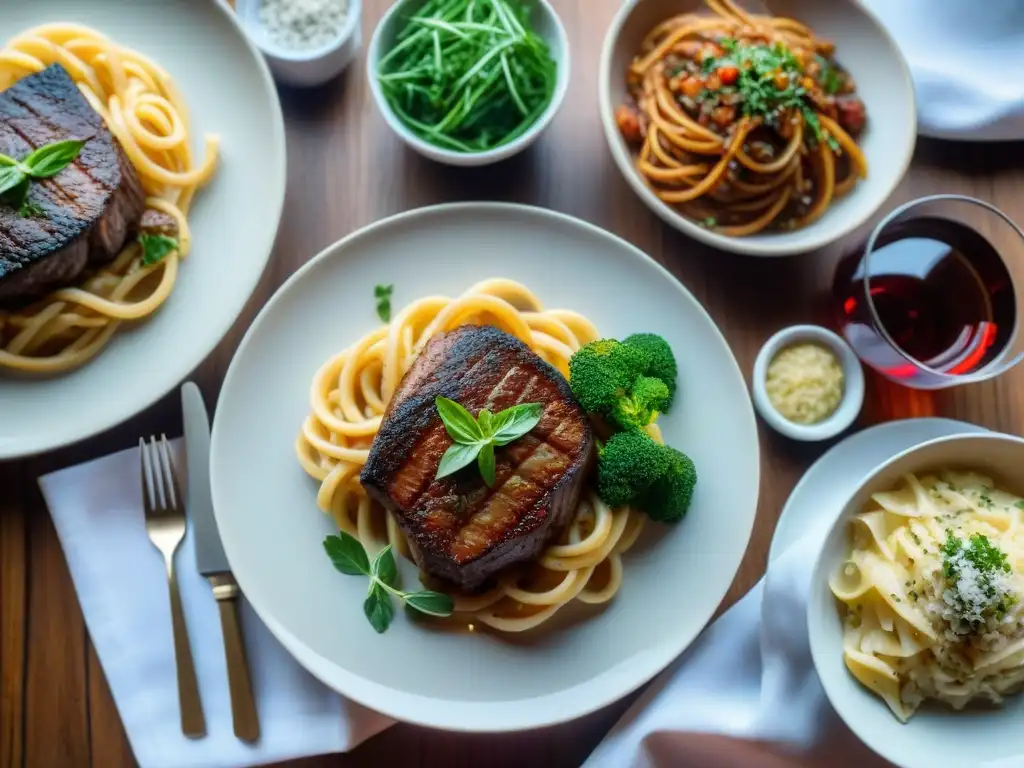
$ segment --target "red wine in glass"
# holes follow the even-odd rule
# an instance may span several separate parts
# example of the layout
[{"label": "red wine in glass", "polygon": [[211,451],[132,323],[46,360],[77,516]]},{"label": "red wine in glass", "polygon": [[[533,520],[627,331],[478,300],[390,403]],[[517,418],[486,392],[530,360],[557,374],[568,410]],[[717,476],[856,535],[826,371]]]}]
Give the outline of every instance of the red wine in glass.
[{"label": "red wine in glass", "polygon": [[845,337],[862,360],[895,381],[917,388],[934,388],[957,383],[955,379],[977,373],[1001,357],[1016,333],[1017,310],[1012,278],[999,252],[981,233],[962,222],[941,216],[923,215],[888,223],[880,232],[869,255],[862,249],[844,258],[837,267],[833,290],[839,325]]}]

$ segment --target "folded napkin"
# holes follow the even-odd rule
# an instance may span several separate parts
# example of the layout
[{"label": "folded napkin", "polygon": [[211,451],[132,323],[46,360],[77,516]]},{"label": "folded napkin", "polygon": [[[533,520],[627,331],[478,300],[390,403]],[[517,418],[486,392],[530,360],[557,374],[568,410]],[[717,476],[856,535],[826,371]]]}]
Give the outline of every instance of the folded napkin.
[{"label": "folded napkin", "polygon": [[861,0],[891,32],[909,63],[916,89],[919,133],[936,138],[988,141],[1024,140],[1024,3],[1017,0]]},{"label": "folded napkin", "polygon": [[585,763],[585,768],[664,768],[687,764],[673,733],[698,732],[774,743],[817,764],[838,768],[871,768],[889,765],[860,742],[831,709],[813,666],[806,623],[806,606],[810,583],[810,572],[828,527],[824,516],[820,527],[813,529],[771,563],[765,579],[702,634],[694,644],[642,695]]},{"label": "folded napkin", "polygon": [[[138,449],[131,449],[42,477],[39,481],[61,542],[87,626],[135,756],[141,768],[234,768],[350,749],[390,724],[386,718],[338,696],[309,675],[279,644],[243,600],[241,618],[262,734],[259,742],[250,746],[234,737],[219,613],[209,585],[197,572],[191,528],[177,553],[176,569],[207,725],[207,737],[192,741],[181,734],[168,590],[162,557],[146,536],[142,509]],[[176,440],[177,468],[185,468],[183,446]]]}]

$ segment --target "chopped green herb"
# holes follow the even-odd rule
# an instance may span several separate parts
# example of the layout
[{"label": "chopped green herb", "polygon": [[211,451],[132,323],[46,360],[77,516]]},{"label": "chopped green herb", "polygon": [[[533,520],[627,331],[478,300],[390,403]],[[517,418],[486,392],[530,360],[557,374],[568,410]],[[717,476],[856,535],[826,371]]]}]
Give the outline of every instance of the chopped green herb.
[{"label": "chopped green herb", "polygon": [[921,545],[921,540],[917,533],[913,532],[910,533],[911,537],[915,544],[919,546]]},{"label": "chopped green herb", "polygon": [[376,300],[376,311],[378,315],[383,322],[390,322],[391,316],[391,299],[394,287],[393,285],[381,285],[377,284],[374,289],[374,296]]},{"label": "chopped green herb", "polygon": [[901,600],[895,593],[891,593],[890,595],[892,599],[896,602],[901,602]]},{"label": "chopped green herb", "polygon": [[1019,509],[1024,509],[1024,499],[1020,499],[1015,502],[1013,506]]},{"label": "chopped green herb", "polygon": [[172,252],[176,251],[180,245],[176,239],[160,234],[140,233],[137,239],[142,248],[142,262],[147,266],[156,264],[162,261]]},{"label": "chopped green herb", "polygon": [[911,590],[908,594],[912,601],[915,602],[918,600],[919,596],[917,592],[913,590]]},{"label": "chopped green herb", "polygon": [[717,219],[714,217],[706,217],[700,224],[706,228],[713,228],[717,226]]},{"label": "chopped green herb", "polygon": [[979,504],[983,507],[987,509],[991,509],[994,505],[992,499],[985,493],[981,493],[979,496]]},{"label": "chopped green herb", "polygon": [[31,201],[25,200],[20,206],[18,210],[18,215],[23,218],[34,217],[45,217],[45,210],[37,203]]}]

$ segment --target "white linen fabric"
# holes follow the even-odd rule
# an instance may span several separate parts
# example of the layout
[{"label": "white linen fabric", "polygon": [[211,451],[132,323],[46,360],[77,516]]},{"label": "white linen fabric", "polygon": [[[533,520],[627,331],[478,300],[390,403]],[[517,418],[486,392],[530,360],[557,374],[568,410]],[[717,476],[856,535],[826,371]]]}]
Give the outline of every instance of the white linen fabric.
[{"label": "white linen fabric", "polygon": [[[207,725],[207,736],[193,741],[181,734],[168,591],[162,556],[151,544],[145,530],[141,496],[138,449],[131,449],[44,476],[39,481],[63,548],[89,633],[140,768],[236,768],[349,749],[391,724],[387,718],[340,697],[303,670],[271,634],[243,599],[241,616],[262,738],[251,746],[234,737],[219,613],[208,582],[197,572],[191,527],[176,556],[176,569]],[[183,447],[175,440],[176,466],[184,469]]]},{"label": "white linen fabric", "polygon": [[908,61],[913,76],[917,99],[919,133],[928,137],[978,141],[1024,140],[1024,4],[1018,0],[861,0],[864,6],[871,10],[891,33]]}]

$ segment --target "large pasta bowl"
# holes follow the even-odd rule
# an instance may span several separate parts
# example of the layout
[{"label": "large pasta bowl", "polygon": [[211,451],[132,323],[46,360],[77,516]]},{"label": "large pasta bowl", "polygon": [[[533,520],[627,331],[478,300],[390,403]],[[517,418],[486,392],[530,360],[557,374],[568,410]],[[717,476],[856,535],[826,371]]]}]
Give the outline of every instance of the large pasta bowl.
[{"label": "large pasta bowl", "polygon": [[710,13],[702,0],[628,0],[617,14],[606,34],[599,69],[600,116],[612,156],[629,185],[649,208],[671,226],[700,241],[723,250],[760,257],[784,256],[816,250],[849,234],[869,220],[884,205],[904,175],[914,150],[916,135],[916,116],[913,85],[907,66],[894,40],[864,6],[855,0],[776,0],[740,4],[757,12],[795,19],[813,30],[817,38],[835,43],[835,60],[850,73],[866,109],[867,124],[858,141],[867,161],[868,175],[841,198],[833,200],[821,216],[801,229],[767,230],[744,236],[725,235],[708,227],[708,222],[688,218],[675,206],[662,201],[636,168],[636,152],[623,138],[615,118],[616,109],[627,99],[627,72],[646,35],[658,25],[676,15],[688,13]]},{"label": "large pasta bowl", "polygon": [[[904,451],[870,472],[847,502],[830,529],[813,570],[808,607],[808,626],[812,658],[829,701],[846,724],[872,749],[891,762],[906,768],[924,768],[934,766],[1007,766],[1024,764],[1024,745],[1019,736],[1019,725],[1024,717],[1024,694],[1008,695],[1001,707],[971,704],[959,711],[944,704],[925,702],[905,724],[898,721],[883,699],[856,679],[844,663],[844,626],[838,601],[830,588],[830,578],[840,570],[849,553],[848,534],[852,517],[863,510],[873,494],[894,489],[909,472],[917,476],[946,469],[973,471],[992,479],[995,487],[1022,496],[1024,484],[1020,469],[1024,464],[1024,439],[991,433],[952,436],[929,441]],[[1010,552],[1010,560],[1017,572],[1024,564]],[[1021,510],[1012,507],[1008,514],[1019,518]]]}]

